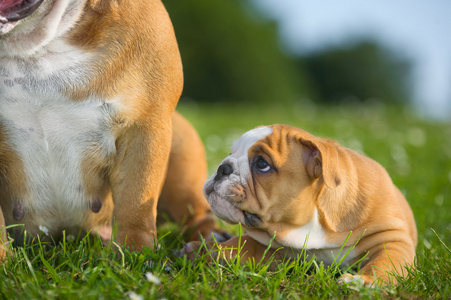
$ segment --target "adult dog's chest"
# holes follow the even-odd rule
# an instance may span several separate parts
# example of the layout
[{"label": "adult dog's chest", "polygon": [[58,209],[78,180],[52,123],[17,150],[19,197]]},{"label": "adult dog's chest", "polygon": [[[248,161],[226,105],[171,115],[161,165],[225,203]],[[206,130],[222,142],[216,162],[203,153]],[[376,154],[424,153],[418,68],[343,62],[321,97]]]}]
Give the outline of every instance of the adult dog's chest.
[{"label": "adult dog's chest", "polygon": [[21,179],[25,187],[17,191],[13,178],[0,178],[0,189],[7,190],[7,194],[3,194],[2,209],[6,208],[13,211],[4,212],[7,223],[21,223],[22,219],[36,226],[44,226],[51,231],[70,226],[78,226],[86,215],[104,196],[108,184],[105,175],[108,162],[115,152],[115,138],[112,132],[115,112],[114,104],[95,97],[76,101],[69,98],[66,93],[67,89],[74,85],[82,86],[86,75],[85,70],[89,60],[89,56],[74,50],[72,58],[67,52],[51,52],[38,58],[28,59],[0,59],[0,133],[3,137],[0,146],[9,150],[18,159],[10,161],[6,158],[0,159],[3,168],[21,168],[25,177]]}]

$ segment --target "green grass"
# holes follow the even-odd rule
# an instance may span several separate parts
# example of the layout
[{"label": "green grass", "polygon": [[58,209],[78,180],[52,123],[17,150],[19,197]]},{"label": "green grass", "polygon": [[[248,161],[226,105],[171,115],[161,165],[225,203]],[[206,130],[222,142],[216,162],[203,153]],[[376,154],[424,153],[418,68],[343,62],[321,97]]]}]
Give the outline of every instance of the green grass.
[{"label": "green grass", "polygon": [[[0,266],[0,299],[128,299],[141,296],[145,298],[189,299],[310,298],[355,299],[402,298],[451,298],[451,123],[426,121],[419,118],[409,111],[391,108],[377,104],[324,107],[312,105],[262,107],[258,106],[244,106],[198,105],[194,103],[182,103],[179,109],[196,127],[205,143],[211,172],[230,151],[231,142],[244,132],[256,126],[277,123],[290,124],[304,129],[316,135],[334,138],[344,145],[364,153],[378,161],[387,169],[396,185],[404,192],[413,209],[417,223],[419,235],[416,264],[409,271],[409,276],[394,288],[358,289],[339,286],[335,281],[343,271],[334,266],[327,268],[313,259],[281,264],[276,271],[267,271],[268,265],[253,263],[241,265],[238,260],[225,265],[206,264],[200,259],[194,262],[173,255],[173,251],[181,248],[183,244],[179,229],[174,224],[167,224],[159,228],[159,249],[146,249],[144,253],[132,253],[125,251],[114,251],[115,245],[103,246],[98,239],[80,237],[76,241],[59,243],[55,246],[37,243],[32,246],[14,248],[6,263]],[[238,227],[222,225],[228,230],[238,234]]]}]

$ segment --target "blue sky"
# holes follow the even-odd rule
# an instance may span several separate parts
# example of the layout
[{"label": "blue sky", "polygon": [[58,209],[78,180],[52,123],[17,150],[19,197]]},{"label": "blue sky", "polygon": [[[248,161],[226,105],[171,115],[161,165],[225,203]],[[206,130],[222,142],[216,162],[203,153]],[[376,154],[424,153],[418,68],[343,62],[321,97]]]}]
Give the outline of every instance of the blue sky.
[{"label": "blue sky", "polygon": [[451,113],[451,0],[375,0],[371,1],[357,0],[252,0],[265,13],[278,21],[281,36],[286,46],[294,52],[305,52],[330,44],[338,43],[350,37],[370,35],[387,45],[412,59],[414,63],[414,83],[415,101],[420,111],[430,116],[445,118],[450,117]]}]

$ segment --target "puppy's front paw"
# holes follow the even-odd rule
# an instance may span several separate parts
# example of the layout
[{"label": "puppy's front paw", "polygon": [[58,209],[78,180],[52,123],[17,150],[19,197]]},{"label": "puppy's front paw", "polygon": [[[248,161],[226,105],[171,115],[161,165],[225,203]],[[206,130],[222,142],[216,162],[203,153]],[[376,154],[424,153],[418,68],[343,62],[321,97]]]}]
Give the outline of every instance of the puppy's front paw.
[{"label": "puppy's front paw", "polygon": [[201,242],[190,242],[186,244],[185,244],[183,248],[176,253],[176,256],[180,257],[185,256],[190,260],[194,260],[197,256],[199,252],[199,247],[200,249],[202,245]]},{"label": "puppy's front paw", "polygon": [[176,255],[180,257],[185,256],[190,260],[194,260],[199,258],[208,263],[211,263],[215,261],[223,265],[224,261],[219,254],[220,250],[220,246],[211,242],[204,243],[198,242],[188,242]]},{"label": "puppy's front paw", "polygon": [[374,287],[373,282],[373,281],[369,276],[363,275],[354,275],[347,273],[343,275],[338,279],[338,284],[343,285],[345,285],[354,290],[359,290],[364,286],[370,287]]}]

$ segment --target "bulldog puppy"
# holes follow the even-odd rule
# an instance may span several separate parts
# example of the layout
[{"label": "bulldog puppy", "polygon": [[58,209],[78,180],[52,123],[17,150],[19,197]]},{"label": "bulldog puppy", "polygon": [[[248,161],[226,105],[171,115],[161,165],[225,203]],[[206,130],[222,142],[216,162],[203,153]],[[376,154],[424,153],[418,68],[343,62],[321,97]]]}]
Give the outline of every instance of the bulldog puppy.
[{"label": "bulldog puppy", "polygon": [[[117,224],[116,241],[133,249],[141,250],[143,246],[152,247],[156,236],[156,212],[158,199],[163,190],[160,205],[174,220],[206,235],[212,231],[214,223],[201,190],[206,173],[205,156],[202,144],[190,124],[174,111],[182,90],[183,80],[181,61],[171,22],[160,0],[0,0],[0,205],[2,213],[0,224],[2,243],[0,248],[5,248],[5,225],[24,224],[28,237],[44,232],[56,240],[65,229],[66,234],[92,230],[102,232],[108,239],[113,218]],[[12,236],[21,243],[22,231],[12,229]]]},{"label": "bulldog puppy", "polygon": [[[304,249],[328,266],[335,260],[344,264],[352,264],[368,254],[358,275],[345,274],[339,282],[360,281],[367,285],[375,284],[376,279],[384,284],[395,283],[387,271],[396,272],[404,277],[407,273],[404,267],[414,262],[417,233],[413,214],[402,193],[395,187],[385,169],[375,161],[342,146],[331,140],[316,137],[300,129],[284,125],[275,125],[253,129],[245,134],[232,145],[232,152],[220,165],[217,171],[204,185],[204,192],[215,215],[229,223],[242,225],[246,233],[241,239],[241,257],[245,259],[252,258],[259,261],[270,244],[265,260],[275,253],[276,259],[293,258]],[[238,236],[224,243],[219,243],[222,258],[229,259],[237,254]],[[188,243],[182,252],[187,254],[199,248],[200,243]]]}]

